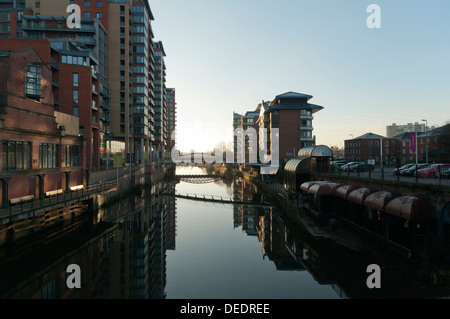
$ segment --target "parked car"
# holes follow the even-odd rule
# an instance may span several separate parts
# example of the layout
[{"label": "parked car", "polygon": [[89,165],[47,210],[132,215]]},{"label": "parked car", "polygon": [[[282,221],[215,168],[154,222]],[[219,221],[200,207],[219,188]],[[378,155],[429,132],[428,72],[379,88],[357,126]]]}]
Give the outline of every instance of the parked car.
[{"label": "parked car", "polygon": [[344,160],[336,160],[338,161],[334,161],[333,164],[333,165],[338,167],[339,168],[344,165],[348,163],[348,161]]},{"label": "parked car", "polygon": [[[400,173],[401,176],[414,176],[416,169],[416,164],[413,164],[413,166],[409,168],[401,170]],[[417,166],[417,170],[425,168],[431,165],[432,164],[418,164]]]},{"label": "parked car", "polygon": [[364,172],[373,171],[375,167],[365,162],[357,162],[356,164],[349,166],[349,170],[355,172]]},{"label": "parked car", "polygon": [[413,167],[411,166],[415,166],[415,164],[406,164],[398,168],[394,168],[393,170],[393,174],[396,176],[400,175],[400,172],[403,170],[408,169]]},{"label": "parked car", "polygon": [[425,178],[435,178],[438,176],[439,170],[444,170],[444,171],[450,168],[450,164],[434,164],[426,168],[421,169],[417,171],[418,177]]},{"label": "parked car", "polygon": [[343,165],[339,168],[343,171],[348,171],[350,166],[354,165],[355,164],[359,162],[350,162],[348,163]]},{"label": "parked car", "polygon": [[443,179],[449,179],[450,177],[450,169],[446,169],[448,170],[442,170],[439,172],[438,173],[438,177],[442,178]]}]

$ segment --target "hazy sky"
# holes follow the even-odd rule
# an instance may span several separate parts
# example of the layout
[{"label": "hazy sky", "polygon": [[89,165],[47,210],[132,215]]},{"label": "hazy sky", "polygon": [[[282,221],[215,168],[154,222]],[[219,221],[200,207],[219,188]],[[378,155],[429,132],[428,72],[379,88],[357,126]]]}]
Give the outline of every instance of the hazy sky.
[{"label": "hazy sky", "polygon": [[[291,91],[313,95],[310,102],[325,107],[315,114],[313,123],[317,144],[343,147],[343,140],[370,132],[386,135],[386,126],[393,123],[404,124],[427,119],[429,125],[442,125],[450,119],[450,0],[445,0],[276,0],[149,0],[154,15],[153,28],[156,40],[163,41],[166,53],[167,87],[175,87],[178,110],[177,149],[202,151],[211,148],[220,140],[230,139],[233,111],[240,113],[255,109],[262,100],[272,100],[276,95]],[[367,20],[371,13],[366,10],[370,4],[377,4],[381,10],[381,28],[368,28]]]}]

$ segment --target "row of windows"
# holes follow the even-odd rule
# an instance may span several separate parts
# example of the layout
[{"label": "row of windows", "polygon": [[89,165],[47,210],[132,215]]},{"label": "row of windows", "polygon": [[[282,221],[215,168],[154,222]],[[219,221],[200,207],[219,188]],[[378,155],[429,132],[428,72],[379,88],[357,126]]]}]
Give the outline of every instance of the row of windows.
[{"label": "row of windows", "polygon": [[67,55],[63,55],[62,58],[62,63],[67,64],[82,65],[86,65],[84,62],[84,57]]},{"label": "row of windows", "polygon": [[[31,147],[31,142],[7,141],[3,141],[2,145],[3,147],[2,158],[3,166],[3,170],[26,170],[31,169],[32,154]],[[59,145],[55,144],[41,143],[39,146],[39,168],[55,168],[59,166],[59,164],[57,160],[59,152]],[[79,162],[79,146],[75,145],[66,145],[64,149],[64,157],[65,167],[69,167],[78,166]]]},{"label": "row of windows", "polygon": [[[100,8],[103,7],[103,2],[101,1],[96,1],[96,7]],[[86,7],[90,7],[90,1],[84,1],[83,6]]]},{"label": "row of windows", "polygon": [[30,169],[31,165],[31,142],[23,142],[3,141],[3,155],[2,153],[3,170],[23,170]]},{"label": "row of windows", "polygon": [[[101,12],[97,12],[95,16],[98,19],[103,19],[103,13]],[[90,12],[84,12],[83,15],[84,18],[90,18],[91,16],[90,17]]]}]

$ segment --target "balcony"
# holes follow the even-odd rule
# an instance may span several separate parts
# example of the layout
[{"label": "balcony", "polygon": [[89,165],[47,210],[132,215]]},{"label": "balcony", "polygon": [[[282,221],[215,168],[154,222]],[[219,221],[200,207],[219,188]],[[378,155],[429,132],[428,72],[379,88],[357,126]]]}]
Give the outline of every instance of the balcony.
[{"label": "balcony", "polygon": [[98,95],[98,93],[97,89],[95,85],[92,85],[92,93],[96,95]]},{"label": "balcony", "polygon": [[92,101],[92,109],[98,111],[97,103],[94,101]]}]

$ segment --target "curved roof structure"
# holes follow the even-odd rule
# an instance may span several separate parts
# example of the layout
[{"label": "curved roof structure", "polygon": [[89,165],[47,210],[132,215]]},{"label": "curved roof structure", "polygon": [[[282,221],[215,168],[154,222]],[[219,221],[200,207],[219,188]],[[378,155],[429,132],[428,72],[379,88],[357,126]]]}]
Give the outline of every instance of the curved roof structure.
[{"label": "curved roof structure", "polygon": [[364,202],[364,205],[377,210],[382,211],[383,211],[388,203],[395,198],[399,196],[398,194],[389,192],[387,191],[381,191],[368,195]]},{"label": "curved roof structure", "polygon": [[335,190],[341,186],[341,184],[337,183],[330,182],[327,182],[323,183],[317,183],[310,186],[307,192],[310,193],[317,195],[323,196],[324,195],[333,195]]},{"label": "curved roof structure", "polygon": [[435,220],[435,215],[434,208],[430,201],[418,196],[401,196],[392,200],[387,204],[385,209],[386,213],[400,217],[409,220]]},{"label": "curved roof structure", "polygon": [[301,190],[308,192],[310,188],[314,185],[319,184],[323,184],[332,183],[328,181],[309,181],[301,184],[300,189],[301,187]]},{"label": "curved roof structure", "polygon": [[358,204],[363,204],[366,197],[375,192],[374,191],[374,190],[367,188],[357,188],[349,193],[347,198],[348,200]]},{"label": "curved roof structure", "polygon": [[317,145],[319,146],[314,146],[303,148],[298,151],[298,157],[333,157],[333,153],[331,149],[328,147],[324,145]]},{"label": "curved roof structure", "polygon": [[356,189],[357,189],[357,187],[353,185],[345,185],[340,187],[335,190],[335,196],[339,197],[346,200],[350,192],[351,192]]},{"label": "curved roof structure", "polygon": [[284,168],[285,171],[290,172],[296,173],[300,171],[298,170],[303,167],[304,168],[309,168],[309,162],[308,157],[299,157],[291,159],[286,163],[286,164]]}]

